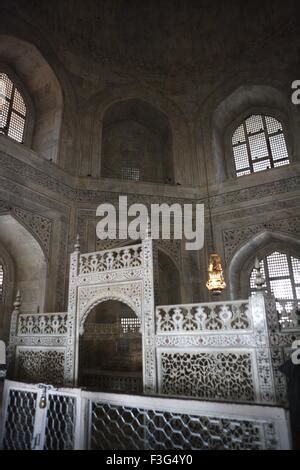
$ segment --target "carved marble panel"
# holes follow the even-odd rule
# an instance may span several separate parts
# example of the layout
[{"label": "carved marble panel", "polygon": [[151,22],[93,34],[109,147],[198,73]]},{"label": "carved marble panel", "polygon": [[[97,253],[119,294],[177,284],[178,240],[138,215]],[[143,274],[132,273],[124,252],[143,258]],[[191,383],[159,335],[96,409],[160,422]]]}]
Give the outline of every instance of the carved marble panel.
[{"label": "carved marble panel", "polygon": [[255,386],[252,359],[252,354],[248,351],[241,351],[237,350],[233,351],[212,351],[199,349],[191,351],[174,350],[170,351],[165,350],[160,353],[160,366],[161,370],[160,381],[160,393],[176,396],[196,397],[202,399],[211,399],[241,401],[254,401],[257,397],[255,390]]},{"label": "carved marble panel", "polygon": [[57,385],[63,385],[64,381],[64,373],[65,353],[64,349],[53,348],[49,349],[44,347],[38,348],[26,348],[18,347],[17,349],[16,364],[16,375],[19,381],[34,383],[43,383]]}]

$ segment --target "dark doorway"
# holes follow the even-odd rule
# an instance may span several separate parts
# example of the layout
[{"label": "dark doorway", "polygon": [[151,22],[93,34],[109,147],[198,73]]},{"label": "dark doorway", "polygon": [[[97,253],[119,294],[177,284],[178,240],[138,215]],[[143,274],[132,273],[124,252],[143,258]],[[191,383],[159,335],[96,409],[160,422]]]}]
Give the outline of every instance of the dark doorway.
[{"label": "dark doorway", "polygon": [[142,339],[140,322],[136,315],[130,307],[118,301],[106,301],[96,306],[89,315],[85,323],[84,332],[80,339],[79,346],[79,385],[94,390],[111,392],[142,393]]}]

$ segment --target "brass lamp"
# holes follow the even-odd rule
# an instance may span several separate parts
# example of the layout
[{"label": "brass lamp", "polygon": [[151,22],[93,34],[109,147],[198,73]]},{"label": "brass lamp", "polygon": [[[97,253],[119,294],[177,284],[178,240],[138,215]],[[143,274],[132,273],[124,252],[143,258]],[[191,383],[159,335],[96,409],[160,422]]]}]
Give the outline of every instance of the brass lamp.
[{"label": "brass lamp", "polygon": [[211,205],[211,201],[209,191],[208,177],[206,159],[204,159],[205,163],[205,167],[206,185],[208,202],[209,218],[211,237],[211,244],[210,242],[211,254],[209,255],[208,274],[208,280],[206,284],[207,289],[214,295],[220,295],[226,287],[226,285],[223,274],[222,261],[220,255],[215,252],[215,248],[213,228],[212,217]]},{"label": "brass lamp", "polygon": [[208,273],[208,281],[206,285],[207,289],[214,295],[220,295],[225,288],[226,288],[226,284],[224,278],[221,258],[218,254],[214,253],[215,254],[210,254],[209,258]]}]

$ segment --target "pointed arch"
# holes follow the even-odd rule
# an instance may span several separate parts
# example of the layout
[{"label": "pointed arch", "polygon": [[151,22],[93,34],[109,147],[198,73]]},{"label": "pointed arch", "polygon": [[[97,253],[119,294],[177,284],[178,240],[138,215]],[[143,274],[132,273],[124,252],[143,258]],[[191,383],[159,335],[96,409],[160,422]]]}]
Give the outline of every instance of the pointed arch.
[{"label": "pointed arch", "polygon": [[[48,270],[48,264],[41,247],[37,240],[27,229],[27,228],[9,213],[0,216],[0,242],[5,248],[13,261],[13,265],[15,268],[15,280],[13,290],[20,289],[22,294],[22,308],[24,312],[34,313],[38,311],[43,311],[45,302]],[[10,311],[12,311],[12,305],[10,305]]]},{"label": "pointed arch", "polygon": [[136,315],[141,321],[141,313],[137,306],[132,302],[130,298],[124,295],[119,296],[112,294],[103,293],[98,295],[96,300],[94,299],[87,305],[81,317],[79,327],[79,332],[81,336],[84,332],[84,325],[89,315],[94,308],[101,304],[105,302],[112,301],[116,301],[124,304],[130,308]]},{"label": "pointed arch", "polygon": [[19,77],[19,87],[22,82],[22,90],[25,97],[31,96],[32,108],[31,112],[28,116],[28,121],[27,125],[30,130],[25,143],[40,155],[41,157],[54,162],[58,162],[59,156],[59,148],[63,109],[63,92],[59,81],[56,75],[50,66],[36,46],[24,40],[13,36],[2,34],[0,37],[0,61],[5,64],[9,62],[10,74]]},{"label": "pointed arch", "polygon": [[106,111],[103,118],[101,154],[101,175],[105,177],[146,182],[174,183],[173,166],[172,133],[167,116],[154,106],[143,100],[134,98],[120,101],[110,106]]},{"label": "pointed arch", "polygon": [[[179,182],[183,185],[198,184],[198,175],[194,170],[196,162],[192,161],[194,157],[193,153],[192,134],[188,123],[184,114],[175,102],[148,88],[141,86],[133,86],[127,85],[112,87],[100,92],[91,97],[82,110],[83,121],[82,128],[83,130],[88,128],[91,114],[93,115],[93,129],[91,142],[86,142],[83,135],[83,140],[85,147],[85,161],[81,161],[80,176],[86,176],[88,170],[94,176],[100,176],[101,163],[100,159],[102,142],[102,131],[105,115],[111,107],[132,100],[140,100],[153,108],[168,121],[172,143],[172,154],[173,170],[175,183]],[[88,153],[90,156],[90,162],[86,162]]]},{"label": "pointed arch", "polygon": [[[296,130],[299,125],[299,118],[296,107],[292,105],[291,101],[285,93],[281,83],[288,79],[284,73],[281,77],[281,81],[262,76],[259,71],[254,79],[250,81],[248,76],[241,71],[240,74],[234,76],[230,75],[226,79],[206,101],[201,111],[201,116],[196,124],[197,145],[206,158],[209,179],[210,183],[220,183],[235,176],[234,167],[232,159],[231,142],[232,132],[237,126],[240,120],[252,114],[269,114],[282,122],[285,132],[288,151],[291,161],[295,160],[299,146],[299,141]],[[204,164],[200,162],[200,167],[204,173]]]},{"label": "pointed arch", "polygon": [[229,294],[231,299],[247,298],[249,294],[249,279],[254,263],[255,258],[261,254],[274,249],[282,249],[289,250],[296,255],[300,255],[300,240],[284,233],[280,232],[272,232],[268,230],[264,230],[259,233],[240,247],[233,256],[230,261],[227,268],[227,278],[229,281]]}]

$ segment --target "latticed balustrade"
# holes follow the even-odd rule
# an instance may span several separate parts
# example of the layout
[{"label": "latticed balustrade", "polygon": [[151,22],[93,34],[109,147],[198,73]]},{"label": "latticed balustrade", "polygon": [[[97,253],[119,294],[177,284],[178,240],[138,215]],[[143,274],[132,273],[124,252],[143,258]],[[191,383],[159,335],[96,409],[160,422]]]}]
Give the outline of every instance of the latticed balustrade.
[{"label": "latticed balustrade", "polygon": [[17,331],[18,335],[65,335],[67,332],[67,311],[62,313],[36,314],[20,314],[18,318],[18,327]]},{"label": "latticed balustrade", "polygon": [[141,245],[132,246],[123,248],[119,248],[111,250],[103,251],[87,254],[82,254],[80,257],[79,274],[90,274],[108,271],[132,268],[137,268],[142,266],[142,249]]},{"label": "latticed balustrade", "polygon": [[231,330],[249,330],[252,326],[251,314],[248,301],[229,302],[225,302],[202,304],[181,305],[173,306],[159,306],[156,310],[156,317],[157,333],[174,332],[191,332]]}]

